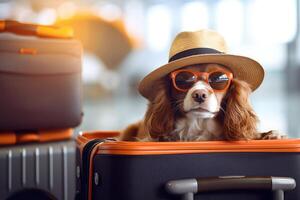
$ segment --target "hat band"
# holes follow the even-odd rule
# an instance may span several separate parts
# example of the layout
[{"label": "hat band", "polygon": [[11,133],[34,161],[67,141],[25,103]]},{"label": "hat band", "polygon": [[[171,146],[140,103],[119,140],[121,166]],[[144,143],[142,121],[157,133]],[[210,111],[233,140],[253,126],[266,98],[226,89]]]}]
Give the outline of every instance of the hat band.
[{"label": "hat band", "polygon": [[215,49],[209,48],[192,48],[194,49],[189,49],[178,53],[173,56],[169,59],[169,63],[170,62],[186,57],[195,55],[208,54],[219,54],[223,53]]}]

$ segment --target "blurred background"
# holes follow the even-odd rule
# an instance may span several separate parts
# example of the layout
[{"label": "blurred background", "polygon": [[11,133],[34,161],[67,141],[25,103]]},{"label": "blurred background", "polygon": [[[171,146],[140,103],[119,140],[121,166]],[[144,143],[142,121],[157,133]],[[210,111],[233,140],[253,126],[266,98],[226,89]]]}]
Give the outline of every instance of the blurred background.
[{"label": "blurred background", "polygon": [[300,19],[300,0],[146,0],[76,0],[72,1],[60,0],[0,0],[0,19],[13,19],[23,22],[37,23],[47,25],[55,24],[73,26],[76,38],[82,41],[84,48],[83,63],[84,119],[82,125],[76,130],[118,130],[142,118],[147,106],[147,101],[137,93],[137,84],[147,73],[160,66],[167,63],[170,44],[177,33],[181,31],[192,31],[207,28],[219,31],[226,39],[230,49],[230,53],[248,56],[258,61],[264,66],[266,73],[265,79],[261,87],[253,93],[251,100],[255,110],[260,118],[260,131],[275,129],[287,134],[291,137],[300,137],[300,39],[299,35]]}]

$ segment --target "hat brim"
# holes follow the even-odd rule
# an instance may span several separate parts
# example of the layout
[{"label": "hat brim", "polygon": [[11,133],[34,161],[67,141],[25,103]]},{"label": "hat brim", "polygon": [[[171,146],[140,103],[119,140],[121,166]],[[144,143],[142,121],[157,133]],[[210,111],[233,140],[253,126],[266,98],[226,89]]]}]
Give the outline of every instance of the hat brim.
[{"label": "hat brim", "polygon": [[220,64],[225,66],[233,72],[233,77],[242,80],[246,81],[250,86],[253,91],[257,89],[263,81],[264,75],[264,70],[260,64],[254,60],[250,58],[242,56],[226,54],[203,54],[201,55],[195,55],[179,59],[168,63],[160,67],[153,71],[143,78],[139,85],[138,89],[142,96],[150,100],[156,95],[156,90],[152,88],[154,88],[156,82],[167,75],[174,70],[182,68],[187,66],[196,64],[213,63]]}]

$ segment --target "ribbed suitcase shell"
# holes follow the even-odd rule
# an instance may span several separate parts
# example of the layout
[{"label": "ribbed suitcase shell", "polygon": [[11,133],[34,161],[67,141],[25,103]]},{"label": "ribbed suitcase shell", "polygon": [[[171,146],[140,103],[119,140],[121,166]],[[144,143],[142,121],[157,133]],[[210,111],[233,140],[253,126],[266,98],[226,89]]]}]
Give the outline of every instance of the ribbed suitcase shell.
[{"label": "ribbed suitcase shell", "polygon": [[[180,199],[180,196],[172,195],[167,192],[165,188],[166,183],[171,180],[204,177],[235,176],[269,176],[290,177],[300,182],[300,140],[275,140],[253,141],[227,142],[218,141],[216,142],[126,142],[108,141],[102,140],[106,137],[111,137],[118,134],[115,132],[99,132],[95,134],[83,134],[77,138],[77,148],[81,156],[77,157],[77,167],[81,169],[80,178],[77,178],[77,191],[82,194],[80,199],[96,199],[113,200],[117,199],[140,200],[157,200]],[[204,200],[261,200],[272,199],[272,191],[265,190],[253,191],[246,191],[223,191],[208,193],[203,193],[195,195],[195,199]],[[285,200],[295,200],[300,199],[300,190],[297,186],[294,190],[285,192]]]},{"label": "ribbed suitcase shell", "polygon": [[23,192],[29,189],[34,188],[53,195],[56,199],[63,200],[73,200],[75,196],[75,146],[74,141],[70,140],[56,142],[35,144],[31,143],[29,144],[19,145],[0,147],[0,199],[5,199],[13,195],[17,192]]}]

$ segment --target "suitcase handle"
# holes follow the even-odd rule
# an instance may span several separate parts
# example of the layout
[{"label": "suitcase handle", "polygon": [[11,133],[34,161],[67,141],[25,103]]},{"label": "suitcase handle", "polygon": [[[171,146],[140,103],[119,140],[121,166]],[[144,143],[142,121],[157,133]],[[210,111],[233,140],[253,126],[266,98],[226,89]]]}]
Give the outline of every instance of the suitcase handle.
[{"label": "suitcase handle", "polygon": [[17,21],[11,20],[0,20],[0,32],[9,32],[22,35],[32,35],[41,37],[56,38],[63,38],[67,39],[68,38],[72,38],[74,34],[72,28],[67,27],[47,26],[32,24],[21,23]]},{"label": "suitcase handle", "polygon": [[223,176],[221,177],[197,178],[192,179],[188,179],[174,180],[167,182],[166,187],[167,191],[172,194],[176,194],[183,195],[183,200],[194,200],[194,194],[202,192],[218,191],[225,190],[272,190],[274,194],[273,197],[274,200],[284,200],[284,191],[289,190],[293,190],[296,186],[296,182],[293,178],[285,177],[257,177],[235,176]]}]

